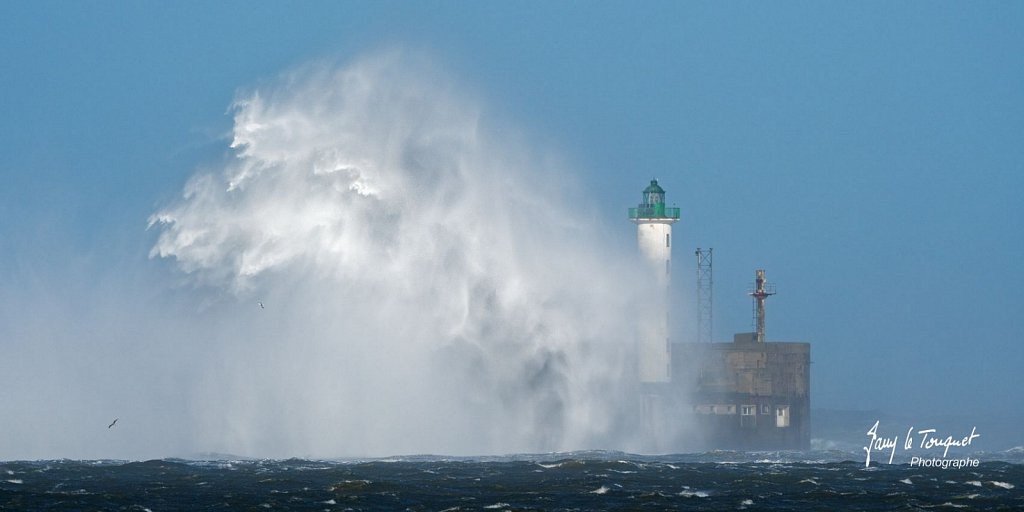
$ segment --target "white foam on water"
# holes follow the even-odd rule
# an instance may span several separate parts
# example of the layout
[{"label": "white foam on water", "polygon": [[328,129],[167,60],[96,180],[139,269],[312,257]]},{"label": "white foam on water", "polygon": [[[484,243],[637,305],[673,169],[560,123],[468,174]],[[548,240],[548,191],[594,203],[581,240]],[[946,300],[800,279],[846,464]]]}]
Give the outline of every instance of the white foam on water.
[{"label": "white foam on water", "polygon": [[679,496],[688,497],[706,498],[710,495],[705,491],[695,491],[687,489],[684,489],[678,493]]}]

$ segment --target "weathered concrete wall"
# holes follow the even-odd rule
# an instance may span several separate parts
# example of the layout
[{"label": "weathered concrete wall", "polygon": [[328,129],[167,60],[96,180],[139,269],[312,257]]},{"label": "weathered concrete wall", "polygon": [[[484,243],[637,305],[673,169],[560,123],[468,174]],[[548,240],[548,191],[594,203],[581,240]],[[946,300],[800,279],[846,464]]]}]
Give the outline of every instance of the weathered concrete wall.
[{"label": "weathered concrete wall", "polygon": [[673,387],[676,391],[674,407],[678,409],[683,421],[693,421],[708,448],[731,449],[810,449],[810,345],[806,343],[753,343],[740,341],[732,343],[675,344],[673,348]]}]

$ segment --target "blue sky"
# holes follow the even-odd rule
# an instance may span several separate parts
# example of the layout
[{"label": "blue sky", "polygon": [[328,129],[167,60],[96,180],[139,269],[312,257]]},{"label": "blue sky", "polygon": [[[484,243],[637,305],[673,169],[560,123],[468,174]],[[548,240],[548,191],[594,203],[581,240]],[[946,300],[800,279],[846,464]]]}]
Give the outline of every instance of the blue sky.
[{"label": "blue sky", "polygon": [[[657,177],[684,216],[676,227],[677,301],[692,300],[692,248],[715,248],[715,339],[750,329],[750,303],[745,294],[756,268],[764,268],[780,293],[769,301],[768,339],[813,342],[814,407],[959,414],[1020,412],[1019,400],[1004,401],[1020,381],[1024,234],[1024,91],[1024,4],[1007,2],[643,2],[435,2],[3,2],[0,11],[0,281],[7,301],[21,301],[18,312],[32,315],[39,296],[57,300],[67,290],[108,290],[111,282],[146,283],[150,294],[182,293],[168,267],[146,257],[157,235],[145,229],[148,215],[176,197],[195,170],[224,157],[232,121],[229,108],[238,90],[256,87],[287,69],[317,59],[350,59],[377,48],[398,47],[424,50],[465,87],[483,98],[486,114],[563,157],[577,173],[582,196],[591,198],[608,239],[633,245],[634,229],[624,216],[651,177]],[[680,339],[692,334],[687,326],[678,326]]]}]

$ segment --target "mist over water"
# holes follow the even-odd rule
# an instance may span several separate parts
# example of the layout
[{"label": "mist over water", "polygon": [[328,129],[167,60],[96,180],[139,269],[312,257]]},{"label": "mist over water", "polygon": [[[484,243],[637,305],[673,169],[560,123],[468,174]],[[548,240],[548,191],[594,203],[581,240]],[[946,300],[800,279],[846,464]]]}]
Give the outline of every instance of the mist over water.
[{"label": "mist over water", "polygon": [[571,172],[488,117],[486,108],[425,58],[393,50],[341,65],[323,62],[304,66],[239,96],[234,106],[232,157],[221,167],[201,171],[189,180],[180,199],[151,215],[150,228],[159,234],[150,256],[170,261],[194,283],[228,298],[202,313],[207,320],[184,343],[204,344],[207,356],[197,363],[191,407],[197,448],[258,456],[330,456],[426,453],[469,454],[532,452],[596,448],[638,451],[640,444],[635,368],[636,307],[647,283],[629,247],[616,247],[601,238],[591,203],[578,195]]}]

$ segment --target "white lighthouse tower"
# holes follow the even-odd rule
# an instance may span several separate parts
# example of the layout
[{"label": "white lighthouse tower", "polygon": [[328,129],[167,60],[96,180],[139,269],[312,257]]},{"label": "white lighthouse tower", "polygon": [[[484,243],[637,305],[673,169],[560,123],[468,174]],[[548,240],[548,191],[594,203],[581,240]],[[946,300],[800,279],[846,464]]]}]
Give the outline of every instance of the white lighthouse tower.
[{"label": "white lighthouse tower", "polygon": [[639,380],[644,383],[665,383],[671,380],[671,364],[668,319],[668,289],[671,273],[672,224],[679,220],[679,208],[666,208],[665,203],[665,190],[657,184],[657,180],[652,180],[649,186],[643,190],[643,201],[635,208],[629,208],[629,219],[637,225],[638,247],[655,275],[655,288],[649,296],[650,300],[645,306],[647,314],[642,320],[639,343]]}]

